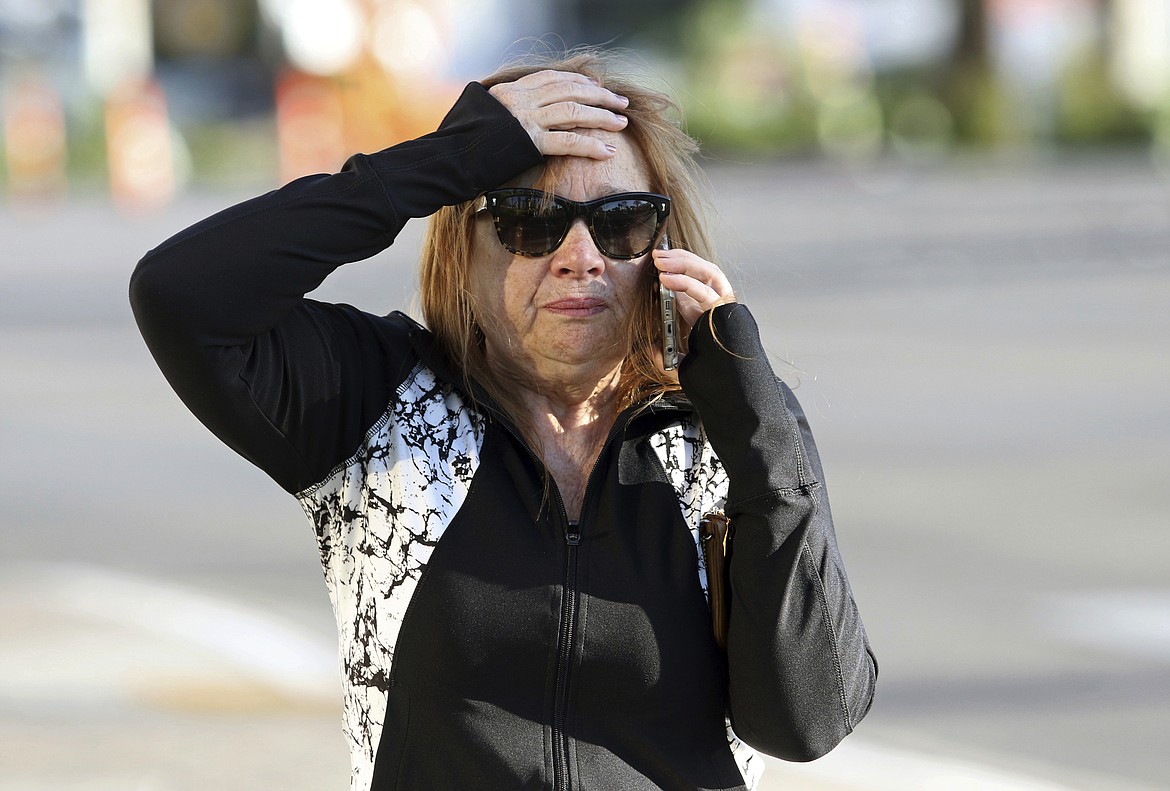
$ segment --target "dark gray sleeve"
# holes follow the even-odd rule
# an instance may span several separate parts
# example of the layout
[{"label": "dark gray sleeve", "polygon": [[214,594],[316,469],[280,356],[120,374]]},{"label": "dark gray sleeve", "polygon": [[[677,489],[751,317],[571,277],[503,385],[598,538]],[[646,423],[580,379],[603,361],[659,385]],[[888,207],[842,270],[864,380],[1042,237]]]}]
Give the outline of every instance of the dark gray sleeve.
[{"label": "dark gray sleeve", "polygon": [[877,670],[837,546],[820,460],[804,413],[790,389],[775,377],[760,341],[755,321],[745,306],[722,305],[700,319],[690,337],[690,350],[679,371],[684,390],[697,408],[713,448],[727,470],[731,482],[726,511],[736,529],[730,574],[732,606],[729,628],[730,711],[736,735],[759,750],[787,760],[810,761],[828,752],[857,725],[872,704]]},{"label": "dark gray sleeve", "polygon": [[368,155],[353,156],[337,174],[306,177],[223,211],[183,231],[145,255],[130,281],[130,300],[138,325],[163,374],[189,409],[223,441],[265,471],[291,493],[318,482],[356,448],[366,430],[383,413],[396,386],[411,369],[410,324],[404,317],[379,318],[345,305],[328,305],[303,298],[339,266],[372,256],[389,246],[407,221],[472,198],[543,161],[540,154],[516,119],[481,86],[472,82],[435,133]]}]

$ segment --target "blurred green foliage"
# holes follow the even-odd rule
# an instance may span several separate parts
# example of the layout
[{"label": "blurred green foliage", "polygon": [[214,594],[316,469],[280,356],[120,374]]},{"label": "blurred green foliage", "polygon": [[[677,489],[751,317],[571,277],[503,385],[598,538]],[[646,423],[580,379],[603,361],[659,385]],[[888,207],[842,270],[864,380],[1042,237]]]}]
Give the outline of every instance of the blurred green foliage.
[{"label": "blurred green foliage", "polygon": [[816,145],[816,102],[805,89],[799,74],[799,64],[774,38],[751,30],[745,19],[743,2],[715,2],[698,6],[688,17],[682,31],[685,87],[681,97],[688,131],[708,148],[775,153],[788,153],[814,149]]},{"label": "blurred green foliage", "polygon": [[274,120],[261,118],[242,122],[217,121],[188,128],[183,136],[192,177],[197,183],[225,187],[248,184],[263,180],[272,180],[279,169]]},{"label": "blurred green foliage", "polygon": [[986,34],[968,31],[945,62],[872,73],[867,70],[835,71],[833,62],[817,62],[817,55],[751,22],[748,4],[729,0],[693,6],[682,28],[685,86],[681,93],[688,130],[708,149],[720,152],[748,151],[759,154],[841,154],[847,156],[888,152],[933,157],[952,149],[1041,144],[1146,144],[1159,135],[1170,136],[1170,113],[1141,112],[1121,94],[1110,76],[1104,45],[1079,52],[1062,70],[1054,97],[1042,107],[1026,104],[995,71],[986,52]]},{"label": "blurred green foliage", "polygon": [[1151,140],[1156,116],[1150,113],[1141,111],[1125,100],[1115,88],[1108,72],[1108,64],[1102,52],[1087,51],[1079,54],[1067,64],[1059,86],[1055,134],[1057,142],[1075,144],[1104,143],[1145,143]]}]

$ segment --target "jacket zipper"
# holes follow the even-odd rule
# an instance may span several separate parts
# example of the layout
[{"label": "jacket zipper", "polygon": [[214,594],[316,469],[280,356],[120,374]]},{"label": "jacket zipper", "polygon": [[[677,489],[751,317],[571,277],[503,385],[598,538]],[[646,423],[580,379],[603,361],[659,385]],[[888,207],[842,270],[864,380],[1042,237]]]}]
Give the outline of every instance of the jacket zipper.
[{"label": "jacket zipper", "polygon": [[620,414],[593,463],[586,479],[586,486],[582,498],[580,521],[569,520],[563,502],[554,480],[551,485],[557,499],[565,528],[566,561],[560,635],[561,639],[558,647],[556,689],[553,730],[554,791],[570,791],[569,754],[569,736],[565,727],[569,709],[568,692],[572,656],[574,647],[577,600],[578,551],[581,537],[581,528],[590,499],[589,494],[597,468],[613,440],[621,431],[627,421]]},{"label": "jacket zipper", "polygon": [[[554,791],[570,791],[569,770],[569,736],[565,728],[569,709],[568,692],[570,671],[575,638],[575,627],[578,592],[577,588],[578,552],[581,536],[580,524],[583,522],[593,478],[599,464],[612,442],[627,422],[620,414],[596,458],[586,480],[586,487],[583,493],[580,522],[569,519],[563,500],[555,481],[549,476],[552,491],[559,509],[566,545],[566,558],[560,626],[558,636],[553,723],[552,732]],[[536,464],[548,474],[544,464],[506,419],[502,424]]]},{"label": "jacket zipper", "polygon": [[[569,520],[563,499],[554,480],[549,476],[553,494],[565,528],[566,556],[564,591],[558,649],[553,734],[554,791],[570,791],[568,771],[569,737],[565,729],[568,711],[568,677],[570,669],[576,619],[578,551],[581,535],[579,522]],[[627,415],[633,406],[618,416],[588,474],[582,499],[581,522],[585,513],[592,481],[598,466],[613,440],[631,419]],[[548,474],[543,462],[513,427],[505,415],[497,414],[497,419],[536,464]],[[426,567],[417,583],[415,594],[411,599],[404,614],[402,624],[409,619],[418,590],[426,580]],[[387,686],[388,690],[396,686],[397,664],[393,664]]]},{"label": "jacket zipper", "polygon": [[567,520],[565,532],[566,551],[566,565],[563,592],[560,635],[558,646],[553,732],[554,791],[569,791],[568,771],[569,739],[565,726],[568,713],[568,683],[575,631],[577,596],[577,582],[578,548],[580,540],[579,526],[577,522]]}]

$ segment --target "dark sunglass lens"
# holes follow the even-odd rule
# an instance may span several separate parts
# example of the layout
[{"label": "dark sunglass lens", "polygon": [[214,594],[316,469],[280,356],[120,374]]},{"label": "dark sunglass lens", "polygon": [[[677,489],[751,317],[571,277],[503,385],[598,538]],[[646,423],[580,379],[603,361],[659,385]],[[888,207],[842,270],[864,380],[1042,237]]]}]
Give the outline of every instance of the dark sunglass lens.
[{"label": "dark sunglass lens", "polygon": [[544,254],[556,246],[564,231],[566,222],[565,210],[537,195],[514,195],[501,199],[494,208],[497,233],[502,244],[517,253],[536,255]]},{"label": "dark sunglass lens", "polygon": [[593,217],[593,229],[600,248],[607,256],[619,258],[632,258],[644,254],[652,246],[657,227],[658,214],[654,204],[647,200],[627,198],[608,202],[599,206]]}]

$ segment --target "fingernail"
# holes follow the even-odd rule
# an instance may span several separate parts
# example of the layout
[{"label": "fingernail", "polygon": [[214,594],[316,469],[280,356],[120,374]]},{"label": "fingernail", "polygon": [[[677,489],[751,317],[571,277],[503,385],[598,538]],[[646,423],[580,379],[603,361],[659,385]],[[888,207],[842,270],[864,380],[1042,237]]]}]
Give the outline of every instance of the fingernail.
[{"label": "fingernail", "polygon": [[617,119],[623,124],[628,123],[628,118],[625,116],[619,114],[615,114]]},{"label": "fingernail", "polygon": [[630,101],[631,100],[627,97],[622,95],[618,95],[618,98],[622,100],[623,104],[627,106],[629,105]]},{"label": "fingernail", "polygon": [[609,144],[605,144],[606,149],[612,154],[616,154],[617,150],[616,146]]}]

